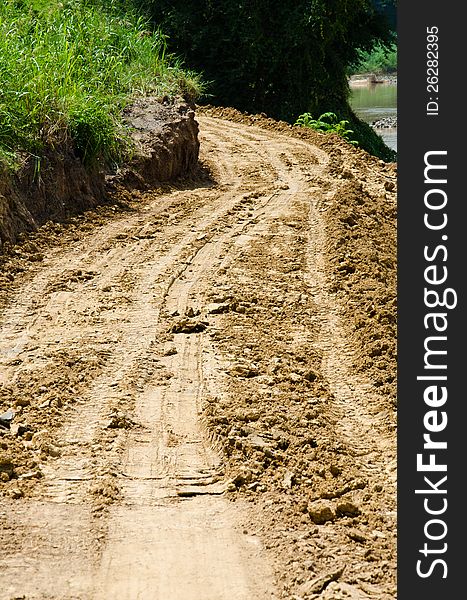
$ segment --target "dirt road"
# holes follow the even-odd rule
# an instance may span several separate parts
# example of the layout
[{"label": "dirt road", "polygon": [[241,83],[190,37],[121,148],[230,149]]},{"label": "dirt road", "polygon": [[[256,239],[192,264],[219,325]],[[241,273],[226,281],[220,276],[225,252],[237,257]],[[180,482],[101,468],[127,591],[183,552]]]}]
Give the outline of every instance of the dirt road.
[{"label": "dirt road", "polygon": [[202,163],[211,176],[171,190],[143,193],[58,229],[50,225],[21,245],[4,266],[3,312],[1,318],[0,412],[15,411],[10,427],[0,427],[1,600],[26,599],[89,600],[197,600],[299,598],[395,599],[395,478],[394,349],[395,221],[394,168],[334,140],[325,142],[315,134],[301,137],[265,120],[244,123],[236,112],[209,111],[199,116]]}]

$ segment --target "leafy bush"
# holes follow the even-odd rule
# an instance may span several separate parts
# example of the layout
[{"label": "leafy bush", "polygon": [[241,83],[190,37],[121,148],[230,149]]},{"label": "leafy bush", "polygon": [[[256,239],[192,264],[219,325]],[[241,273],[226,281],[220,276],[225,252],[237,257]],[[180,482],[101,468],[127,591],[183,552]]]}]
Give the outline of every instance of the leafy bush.
[{"label": "leafy bush", "polygon": [[394,73],[397,69],[397,44],[394,42],[388,46],[378,42],[371,51],[358,50],[358,59],[349,69],[349,74],[373,73],[380,74]]},{"label": "leafy bush", "polygon": [[318,119],[314,119],[310,113],[304,113],[298,117],[295,123],[296,126],[302,126],[311,128],[324,133],[335,133],[340,136],[353,145],[358,145],[359,142],[350,138],[350,134],[354,134],[354,131],[347,128],[349,124],[348,120],[339,120],[336,114],[332,112],[325,112]]}]

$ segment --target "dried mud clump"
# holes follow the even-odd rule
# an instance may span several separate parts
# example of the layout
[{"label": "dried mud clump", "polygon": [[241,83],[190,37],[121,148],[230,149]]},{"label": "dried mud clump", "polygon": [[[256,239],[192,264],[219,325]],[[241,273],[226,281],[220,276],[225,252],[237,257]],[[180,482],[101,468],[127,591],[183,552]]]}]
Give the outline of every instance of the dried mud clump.
[{"label": "dried mud clump", "polygon": [[347,323],[357,350],[357,368],[368,376],[381,393],[396,404],[396,338],[397,334],[396,293],[396,206],[394,198],[370,194],[359,181],[343,182],[329,204],[326,212],[327,228],[327,251],[334,273],[333,290],[342,301]]},{"label": "dried mud clump", "polygon": [[15,415],[8,427],[0,427],[0,455],[4,457],[4,466],[0,466],[0,488],[5,484],[2,491],[7,494],[19,485],[25,488],[42,476],[41,465],[60,456],[62,443],[55,433],[61,425],[65,414],[78,405],[83,388],[99,375],[105,362],[105,357],[89,349],[88,356],[82,356],[71,351],[45,352],[43,356],[44,368],[33,371],[23,370],[12,384],[0,386],[0,414],[10,411]]}]

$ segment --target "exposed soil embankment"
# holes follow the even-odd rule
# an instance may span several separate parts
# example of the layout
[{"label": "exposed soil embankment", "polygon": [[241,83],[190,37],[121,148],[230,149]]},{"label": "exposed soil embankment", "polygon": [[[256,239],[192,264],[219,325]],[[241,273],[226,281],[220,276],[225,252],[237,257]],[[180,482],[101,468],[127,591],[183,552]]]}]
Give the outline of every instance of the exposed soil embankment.
[{"label": "exposed soil embankment", "polygon": [[86,168],[75,152],[70,140],[49,145],[41,159],[30,155],[25,157],[23,165],[13,174],[5,173],[0,176],[0,253],[5,244],[14,244],[22,232],[32,231],[47,221],[62,221],[85,210],[95,207],[108,199],[108,193],[118,185],[142,188],[171,180],[187,174],[197,164],[199,148],[197,123],[194,119],[194,113],[186,104],[166,105],[147,97],[137,101],[125,111],[125,119],[129,126],[129,132],[134,144],[134,157],[124,169],[112,174],[102,168]]}]

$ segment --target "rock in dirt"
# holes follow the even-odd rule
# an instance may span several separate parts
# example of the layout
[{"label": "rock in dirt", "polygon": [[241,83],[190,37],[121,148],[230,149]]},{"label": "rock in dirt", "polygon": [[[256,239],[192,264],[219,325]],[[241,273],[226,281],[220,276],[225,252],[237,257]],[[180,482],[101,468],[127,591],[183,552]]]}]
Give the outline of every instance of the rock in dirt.
[{"label": "rock in dirt", "polygon": [[205,309],[207,314],[220,314],[228,312],[230,307],[230,304],[226,302],[221,302],[223,303],[211,303],[207,305]]},{"label": "rock in dirt", "polygon": [[23,480],[40,479],[43,475],[40,469],[36,469],[36,470],[21,474],[18,477],[19,480]]},{"label": "rock in dirt", "polygon": [[5,428],[10,428],[10,426],[14,418],[15,414],[15,413],[12,409],[8,409],[6,412],[0,415],[0,426],[4,427]]},{"label": "rock in dirt", "polygon": [[320,525],[325,523],[329,521],[334,521],[336,517],[336,513],[333,505],[331,502],[324,500],[318,500],[308,504],[308,512],[311,519],[315,524]]},{"label": "rock in dirt", "polygon": [[208,322],[200,319],[186,318],[179,319],[172,325],[171,330],[172,333],[181,333],[188,334],[197,333],[205,331],[209,324]]},{"label": "rock in dirt", "polygon": [[347,531],[347,534],[349,538],[355,541],[363,544],[364,543],[368,540],[367,536],[359,530],[357,529],[352,528]]},{"label": "rock in dirt", "polygon": [[31,441],[32,447],[39,450],[45,454],[55,458],[61,456],[61,450],[53,442],[48,431],[46,429],[41,431],[37,432],[32,436]]},{"label": "rock in dirt", "polygon": [[361,513],[360,509],[352,502],[347,500],[339,503],[336,508],[336,514],[339,518],[343,516],[354,517],[360,515]]},{"label": "rock in dirt", "polygon": [[249,364],[235,363],[229,368],[228,372],[231,376],[248,378],[257,376],[259,372],[257,368]]},{"label": "rock in dirt", "polygon": [[12,498],[13,499],[19,499],[23,497],[24,493],[22,489],[16,486],[9,488],[6,492],[6,496],[8,496]]},{"label": "rock in dirt", "polygon": [[164,356],[173,356],[173,355],[177,354],[177,350],[174,344],[169,344],[164,348],[163,355]]},{"label": "rock in dirt", "polygon": [[248,442],[250,446],[254,449],[260,450],[264,450],[265,448],[269,447],[267,443],[260,435],[256,434],[252,434],[248,435]]},{"label": "rock in dirt", "polygon": [[136,426],[134,421],[126,415],[122,413],[114,413],[111,417],[109,422],[107,426],[108,429],[130,429]]},{"label": "rock in dirt", "polygon": [[284,475],[282,482],[282,487],[286,489],[291,489],[294,484],[295,477],[293,472],[288,470],[287,470]]},{"label": "rock in dirt", "polygon": [[254,434],[247,437],[247,443],[252,449],[257,450],[263,453],[267,457],[272,459],[277,458],[276,454],[268,443],[260,435]]}]

